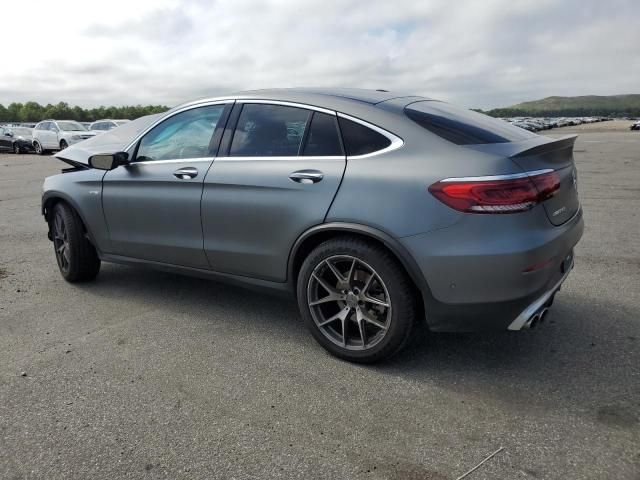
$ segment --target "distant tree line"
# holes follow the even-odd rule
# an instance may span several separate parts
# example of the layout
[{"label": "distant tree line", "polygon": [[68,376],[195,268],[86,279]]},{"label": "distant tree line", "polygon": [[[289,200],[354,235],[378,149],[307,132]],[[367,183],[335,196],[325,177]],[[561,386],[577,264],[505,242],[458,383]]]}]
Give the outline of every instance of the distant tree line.
[{"label": "distant tree line", "polygon": [[531,109],[498,108],[487,111],[476,110],[480,112],[495,117],[586,117],[593,116],[616,117],[640,117],[640,108],[630,108],[623,110],[614,110],[603,108],[576,108],[554,109]]},{"label": "distant tree line", "polygon": [[146,115],[164,112],[169,108],[161,105],[155,105],[141,106],[143,105],[117,107],[113,106],[107,107],[101,106],[97,108],[85,109],[78,106],[71,106],[64,102],[53,104],[41,105],[36,102],[27,102],[25,103],[11,103],[6,107],[0,104],[0,122],[38,122],[47,118],[63,120],[92,121],[105,118],[120,119],[134,119]]}]

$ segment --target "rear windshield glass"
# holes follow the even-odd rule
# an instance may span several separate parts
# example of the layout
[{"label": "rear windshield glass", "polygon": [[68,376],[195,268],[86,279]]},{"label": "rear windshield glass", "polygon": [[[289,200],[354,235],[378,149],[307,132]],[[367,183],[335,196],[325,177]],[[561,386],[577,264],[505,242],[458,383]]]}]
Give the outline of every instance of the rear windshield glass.
[{"label": "rear windshield glass", "polygon": [[425,129],[447,140],[459,145],[484,144],[514,142],[529,139],[537,135],[512,125],[505,121],[446,103],[437,101],[423,101],[410,104],[405,109],[406,115]]}]

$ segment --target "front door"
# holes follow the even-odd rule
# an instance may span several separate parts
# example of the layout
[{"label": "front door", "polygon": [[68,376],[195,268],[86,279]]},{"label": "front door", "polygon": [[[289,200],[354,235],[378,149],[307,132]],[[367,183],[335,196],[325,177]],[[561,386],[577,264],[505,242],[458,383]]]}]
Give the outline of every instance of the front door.
[{"label": "front door", "polygon": [[277,281],[285,281],[288,255],[296,239],[308,228],[322,223],[340,184],[346,165],[335,114],[291,106],[237,101],[218,155],[205,179],[202,201],[202,216],[205,250],[212,269],[217,271]]},{"label": "front door", "polygon": [[[213,159],[216,139],[220,137],[224,126],[219,122],[225,110],[225,103],[194,107],[174,114],[144,134],[133,151],[131,164],[106,172],[103,182],[103,207],[110,235],[112,254],[170,264],[198,268],[208,268],[208,263],[204,253],[200,209],[203,181]],[[217,127],[221,132],[214,136]]]}]

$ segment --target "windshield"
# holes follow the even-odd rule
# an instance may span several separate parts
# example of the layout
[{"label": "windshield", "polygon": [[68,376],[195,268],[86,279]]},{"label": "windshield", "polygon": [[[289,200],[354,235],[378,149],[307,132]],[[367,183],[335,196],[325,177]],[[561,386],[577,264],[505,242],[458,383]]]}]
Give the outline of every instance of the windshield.
[{"label": "windshield", "polygon": [[31,129],[27,128],[11,128],[10,131],[13,132],[14,135],[27,136],[32,134]]},{"label": "windshield", "polygon": [[75,122],[66,121],[64,122],[57,122],[57,124],[61,130],[66,131],[86,131],[85,127],[79,123]]}]

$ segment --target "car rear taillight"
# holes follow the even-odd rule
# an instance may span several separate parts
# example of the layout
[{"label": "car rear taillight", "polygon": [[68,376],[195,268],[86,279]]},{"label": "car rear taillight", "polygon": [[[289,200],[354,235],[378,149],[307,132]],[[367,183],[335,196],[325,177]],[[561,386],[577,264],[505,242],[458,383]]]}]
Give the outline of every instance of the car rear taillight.
[{"label": "car rear taillight", "polygon": [[553,196],[560,189],[560,177],[554,170],[544,170],[512,175],[504,175],[481,177],[450,178],[439,181],[429,187],[429,191],[444,204],[459,211],[470,213],[514,213],[529,210],[539,203]]}]

